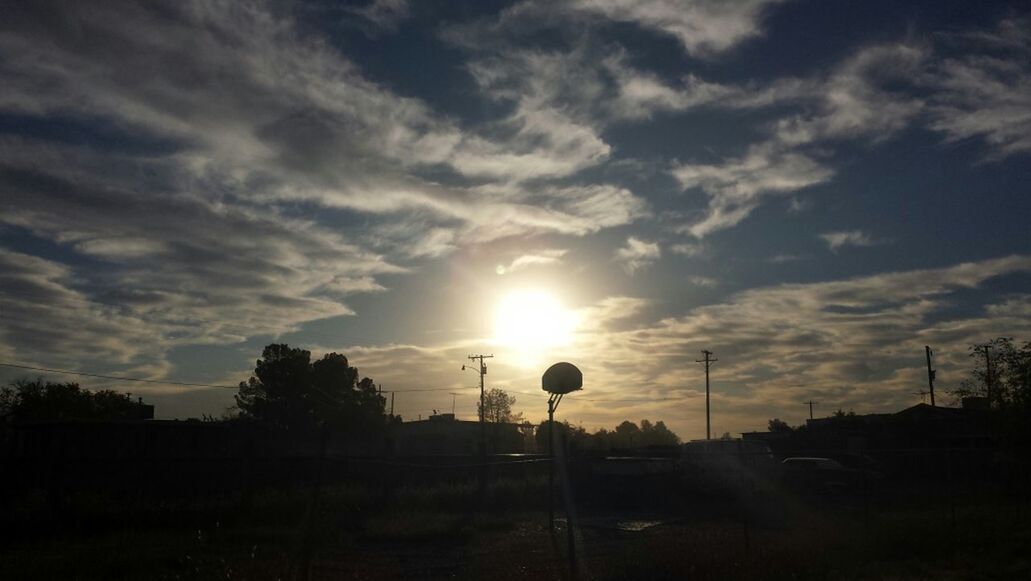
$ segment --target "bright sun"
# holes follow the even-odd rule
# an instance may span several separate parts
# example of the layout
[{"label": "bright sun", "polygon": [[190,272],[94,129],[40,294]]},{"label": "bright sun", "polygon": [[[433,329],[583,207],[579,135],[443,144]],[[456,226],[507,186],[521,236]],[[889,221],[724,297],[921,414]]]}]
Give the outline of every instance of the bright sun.
[{"label": "bright sun", "polygon": [[495,317],[495,338],[498,343],[525,352],[532,352],[547,348],[568,345],[577,324],[577,318],[574,313],[564,308],[556,298],[546,292],[534,291],[518,291],[506,295],[498,305]]}]

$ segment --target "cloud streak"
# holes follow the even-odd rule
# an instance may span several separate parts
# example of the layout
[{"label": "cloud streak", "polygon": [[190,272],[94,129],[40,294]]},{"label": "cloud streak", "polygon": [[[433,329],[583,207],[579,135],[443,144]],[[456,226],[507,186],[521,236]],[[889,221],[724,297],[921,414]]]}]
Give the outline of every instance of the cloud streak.
[{"label": "cloud streak", "polygon": [[661,254],[661,250],[658,243],[642,240],[635,237],[629,237],[626,241],[626,245],[618,249],[615,254],[614,258],[628,274],[633,274],[639,270],[648,266],[660,258]]},{"label": "cloud streak", "polygon": [[830,250],[834,252],[845,246],[865,247],[869,247],[884,243],[873,238],[868,234],[860,230],[829,232],[818,235],[827,245]]}]

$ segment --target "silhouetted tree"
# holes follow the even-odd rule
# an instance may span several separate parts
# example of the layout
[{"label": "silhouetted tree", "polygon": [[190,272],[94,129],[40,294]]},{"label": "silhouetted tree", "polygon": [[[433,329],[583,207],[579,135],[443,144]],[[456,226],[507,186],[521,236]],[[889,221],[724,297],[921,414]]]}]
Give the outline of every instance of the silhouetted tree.
[{"label": "silhouetted tree", "polygon": [[1031,342],[1025,342],[1018,348],[1011,337],[997,337],[987,342],[971,345],[968,352],[975,363],[969,377],[952,393],[957,400],[970,396],[989,397],[989,402],[996,415],[995,426],[1004,444],[1025,454],[1031,443],[1031,346]]},{"label": "silhouetted tree", "polygon": [[768,421],[768,431],[775,433],[787,433],[792,431],[792,428],[785,422],[777,418],[775,418]]},{"label": "silhouetted tree", "polygon": [[[628,420],[620,424],[612,431],[602,428],[591,434],[582,428],[571,425],[567,422],[556,422],[556,439],[557,443],[564,439],[569,441],[569,448],[572,452],[587,451],[597,451],[602,452],[611,450],[650,446],[674,446],[680,443],[680,438],[665,425],[663,421],[652,422],[648,420],[642,420],[640,426]],[[547,452],[548,422],[543,420],[537,428],[536,435],[537,450],[541,453]]]},{"label": "silhouetted tree", "polygon": [[[1031,342],[1025,342],[1020,348],[1015,345],[1011,337],[998,337],[985,342],[971,345],[969,349],[969,355],[975,363],[969,378],[962,381],[960,387],[952,392],[957,399],[973,396],[990,397],[990,405],[995,408],[1020,408],[1027,409],[1031,401]],[[987,360],[985,356],[986,350],[988,355]]]},{"label": "silhouetted tree", "polygon": [[381,428],[384,424],[384,398],[378,394],[373,381],[368,378],[359,379],[358,369],[350,366],[346,357],[333,352],[312,363],[309,351],[282,344],[270,344],[264,348],[261,359],[257,360],[253,376],[246,382],[241,382],[235,399],[243,417],[255,419],[284,430],[308,430],[321,426],[351,432]]},{"label": "silhouetted tree", "polygon": [[[504,390],[497,388],[493,388],[485,392],[483,408],[484,412],[484,421],[490,423],[518,423],[522,421],[522,413],[513,414],[512,409],[516,402],[516,398],[508,394]],[[477,401],[477,413],[479,414],[482,406]]]},{"label": "silhouetted tree", "polygon": [[15,381],[10,386],[0,390],[0,415],[11,421],[93,420],[127,419],[137,417],[138,403],[132,400],[128,395],[109,390],[90,391],[82,388],[76,383],[63,383],[45,382],[41,379]]},{"label": "silhouetted tree", "polygon": [[[592,448],[591,436],[581,427],[572,425],[567,421],[555,421],[555,443],[556,447],[565,445],[568,450],[573,453]],[[538,453],[548,453],[549,421],[545,420],[538,425],[535,433],[536,445]]]},{"label": "silhouetted tree", "polygon": [[653,424],[648,419],[642,419],[640,424],[641,434],[641,445],[646,446],[674,446],[680,444],[680,439],[677,435],[667,428],[663,421],[658,421]]},{"label": "silhouetted tree", "polygon": [[621,448],[632,448],[641,445],[641,430],[635,423],[626,420],[616,426],[614,433],[614,438],[616,447]]}]

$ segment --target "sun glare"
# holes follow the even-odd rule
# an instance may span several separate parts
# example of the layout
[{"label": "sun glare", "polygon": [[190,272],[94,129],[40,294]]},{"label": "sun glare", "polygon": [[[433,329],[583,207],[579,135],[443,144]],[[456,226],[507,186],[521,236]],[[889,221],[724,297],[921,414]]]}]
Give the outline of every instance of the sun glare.
[{"label": "sun glare", "polygon": [[575,314],[563,307],[557,299],[548,293],[537,291],[519,291],[507,295],[499,302],[495,317],[495,339],[498,344],[526,352],[534,352],[545,348],[569,345],[577,320]]}]

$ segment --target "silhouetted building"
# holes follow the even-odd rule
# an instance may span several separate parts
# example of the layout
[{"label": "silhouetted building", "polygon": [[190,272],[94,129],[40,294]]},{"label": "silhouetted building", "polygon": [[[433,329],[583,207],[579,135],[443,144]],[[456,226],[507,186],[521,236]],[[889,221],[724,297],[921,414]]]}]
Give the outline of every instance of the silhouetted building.
[{"label": "silhouetted building", "polygon": [[897,474],[919,475],[938,478],[947,476],[950,472],[985,473],[993,467],[999,442],[992,429],[993,413],[975,400],[964,402],[964,407],[955,408],[918,404],[894,413],[855,415],[840,415],[809,420],[805,426],[784,432],[754,432],[742,434],[745,439],[765,441],[779,457],[801,456],[828,457],[845,462],[855,461],[876,462],[882,470]]},{"label": "silhouetted building", "polygon": [[[450,413],[432,415],[428,419],[406,422],[395,426],[395,453],[402,455],[472,455],[480,452],[481,428],[479,421],[460,420]],[[524,452],[523,438],[517,424],[505,423],[487,423],[484,427],[487,450],[491,454]]]}]

